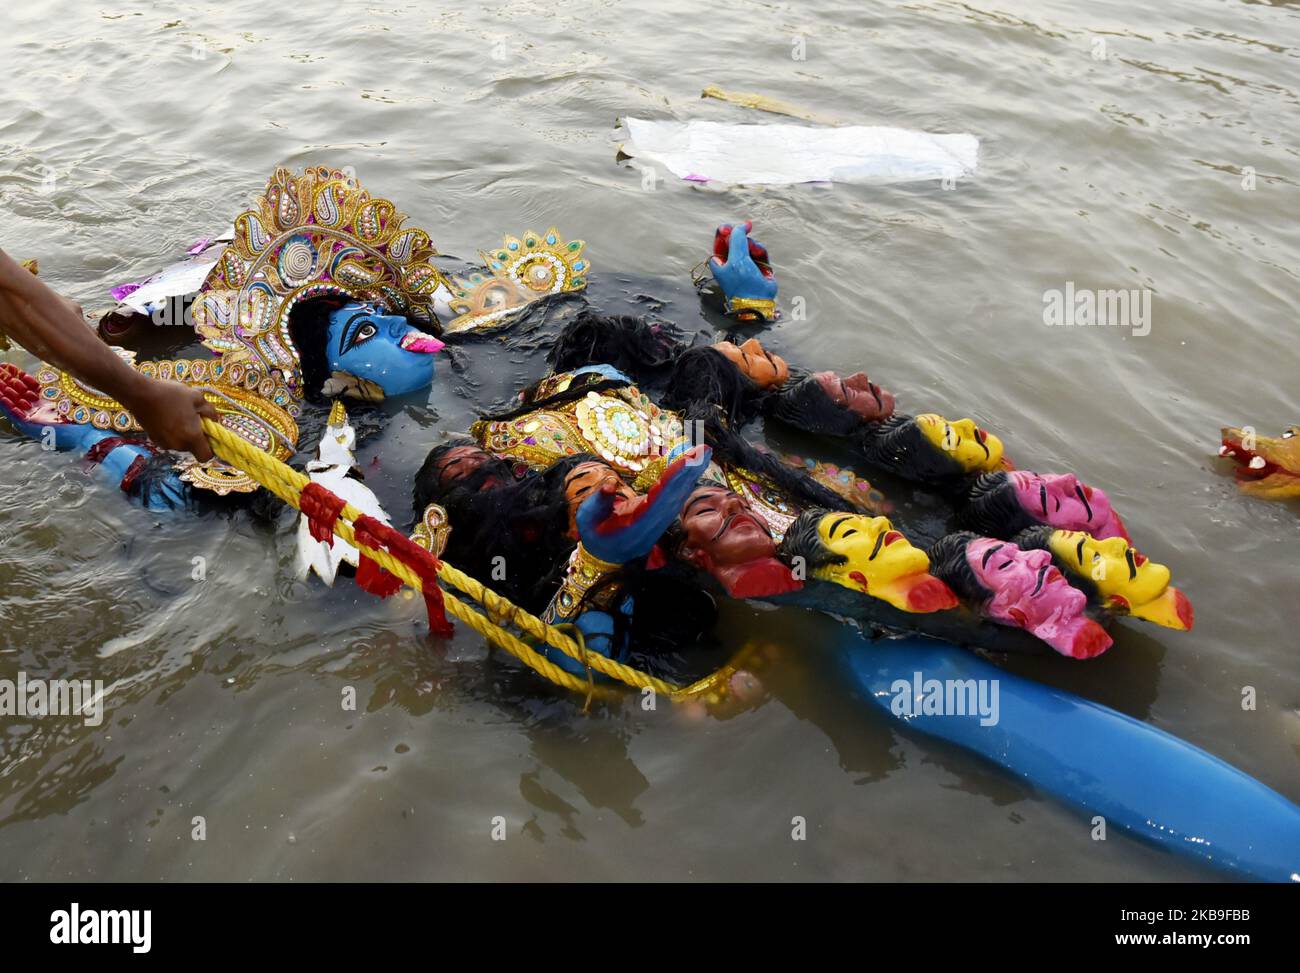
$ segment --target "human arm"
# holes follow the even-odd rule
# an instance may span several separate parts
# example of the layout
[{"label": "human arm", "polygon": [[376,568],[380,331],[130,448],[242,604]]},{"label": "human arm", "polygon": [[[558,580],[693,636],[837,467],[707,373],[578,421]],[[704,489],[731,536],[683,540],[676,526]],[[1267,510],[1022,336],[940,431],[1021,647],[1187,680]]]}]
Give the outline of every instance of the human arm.
[{"label": "human arm", "polygon": [[131,411],[155,445],[163,448],[189,451],[202,461],[213,456],[200,422],[202,418],[216,419],[216,412],[197,390],[175,382],[148,379],[134,370],[86,327],[80,307],[54,291],[0,249],[0,330],[38,357],[114,398]]}]

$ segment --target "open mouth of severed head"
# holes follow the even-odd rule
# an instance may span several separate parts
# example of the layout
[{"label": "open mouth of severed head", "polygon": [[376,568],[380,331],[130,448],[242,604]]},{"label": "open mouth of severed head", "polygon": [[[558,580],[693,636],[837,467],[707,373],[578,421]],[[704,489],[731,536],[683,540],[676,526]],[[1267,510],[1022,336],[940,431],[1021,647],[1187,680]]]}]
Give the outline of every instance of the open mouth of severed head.
[{"label": "open mouth of severed head", "polygon": [[1238,485],[1243,492],[1270,499],[1300,498],[1300,427],[1293,426],[1285,429],[1279,437],[1260,436],[1250,428],[1224,427],[1221,431],[1220,457],[1231,460]]}]

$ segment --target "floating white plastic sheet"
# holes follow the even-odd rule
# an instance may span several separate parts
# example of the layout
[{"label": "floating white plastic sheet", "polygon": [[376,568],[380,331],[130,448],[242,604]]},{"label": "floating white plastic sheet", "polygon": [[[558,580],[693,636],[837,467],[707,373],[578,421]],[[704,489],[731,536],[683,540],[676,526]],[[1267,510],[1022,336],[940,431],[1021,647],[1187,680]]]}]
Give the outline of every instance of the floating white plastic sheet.
[{"label": "floating white plastic sheet", "polygon": [[740,184],[788,184],[804,182],[898,183],[969,176],[976,171],[979,141],[971,134],[937,134],[880,126],[823,127],[791,124],[730,124],[697,120],[687,122],[647,120],[629,117],[624,120],[629,136],[623,151],[634,158],[657,162],[682,179]]}]

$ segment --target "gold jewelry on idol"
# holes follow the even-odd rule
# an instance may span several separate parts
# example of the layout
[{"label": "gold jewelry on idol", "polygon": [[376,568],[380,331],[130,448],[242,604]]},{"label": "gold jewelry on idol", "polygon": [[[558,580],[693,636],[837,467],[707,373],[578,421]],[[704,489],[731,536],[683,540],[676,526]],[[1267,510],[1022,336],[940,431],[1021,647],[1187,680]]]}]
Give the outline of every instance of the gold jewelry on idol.
[{"label": "gold jewelry on idol", "polygon": [[554,226],[541,235],[530,229],[522,237],[506,236],[498,250],[479,252],[488,273],[475,272],[467,278],[452,278],[450,288],[455,296],[448,302],[457,315],[445,328],[445,334],[488,329],[505,323],[526,305],[541,297],[584,289],[590,269],[590,262],[583,254],[584,240],[565,241]]},{"label": "gold jewelry on idol", "polygon": [[431,503],[425,509],[411,536],[413,542],[438,557],[444,552],[452,529],[446,509],[439,504]]},{"label": "gold jewelry on idol", "polygon": [[664,453],[664,429],[677,418],[674,413],[661,409],[633,385],[600,393],[591,390],[585,396],[549,409],[544,408],[510,419],[495,421],[482,420],[471,425],[471,434],[484,450],[495,455],[522,461],[534,469],[543,469],[568,456],[589,452],[599,456],[621,473],[635,475]]},{"label": "gold jewelry on idol", "polygon": [[589,602],[586,601],[591,590],[612,574],[618,571],[621,565],[602,560],[590,554],[580,542],[570,557],[563,583],[543,614],[543,619],[550,623],[571,621],[587,608],[606,610],[613,604],[618,592],[614,586],[609,586]]}]

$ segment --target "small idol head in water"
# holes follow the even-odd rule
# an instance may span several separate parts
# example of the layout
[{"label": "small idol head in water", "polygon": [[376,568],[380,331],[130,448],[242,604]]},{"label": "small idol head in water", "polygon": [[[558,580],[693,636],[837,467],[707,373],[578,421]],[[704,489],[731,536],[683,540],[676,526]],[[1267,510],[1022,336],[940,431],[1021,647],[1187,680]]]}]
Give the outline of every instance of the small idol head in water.
[{"label": "small idol head in water", "polygon": [[979,607],[992,621],[1029,631],[1065,657],[1090,658],[1102,653],[1113,643],[1106,631],[1085,613],[1087,596],[1069,584],[1052,562],[1052,555],[1046,550],[1024,550],[1011,543],[963,532],[947,535],[930,551],[932,570],[960,596]]},{"label": "small idol head in water", "polygon": [[936,449],[943,451],[967,473],[984,472],[997,468],[1002,461],[1003,449],[1000,439],[980,428],[970,419],[949,420],[939,414],[923,414],[915,417],[915,423],[926,440]]},{"label": "small idol head in water", "polygon": [[979,427],[970,419],[950,420],[939,414],[923,414],[914,417],[896,414],[886,421],[867,427],[858,442],[863,457],[880,468],[911,481],[935,487],[951,486],[968,476],[1007,467],[1002,443],[998,437]]},{"label": "small idol head in water", "polygon": [[982,476],[972,485],[967,496],[967,504],[960,514],[961,524],[979,534],[1008,538],[1032,526],[1046,526],[1069,531],[1083,531],[1100,540],[1114,538],[1129,539],[1127,531],[1105,492],[1082,483],[1072,474],[1040,474],[1025,470],[993,472]]},{"label": "small idol head in water", "polygon": [[753,512],[740,496],[725,487],[714,485],[705,485],[697,488],[688,499],[681,512],[681,524],[685,533],[684,556],[707,568],[740,565],[757,559],[774,557],[776,547],[767,524]]},{"label": "small idol head in water", "polygon": [[925,552],[915,547],[884,517],[813,509],[803,512],[786,531],[779,553],[787,563],[795,563],[794,558],[801,557],[809,575],[881,599],[904,612],[930,612],[957,607],[957,599],[943,582],[929,574],[929,560]]},{"label": "small idol head in water", "polygon": [[329,312],[325,353],[332,381],[341,387],[329,390],[368,399],[376,399],[407,394],[429,386],[434,376],[434,354],[445,346],[440,340],[420,330],[402,316],[388,314],[374,305],[351,302]]},{"label": "small idol head in water", "polygon": [[1046,526],[1027,529],[1016,535],[1013,542],[1022,549],[1041,549],[1051,552],[1055,564],[1071,581],[1094,601],[1117,613],[1131,615],[1175,630],[1190,630],[1195,619],[1191,601],[1179,590],[1170,585],[1171,573],[1168,567],[1150,560],[1121,537],[1098,539],[1083,531],[1057,530]]},{"label": "small idol head in water", "polygon": [[430,451],[415,478],[414,499],[415,510],[419,513],[431,503],[445,504],[453,490],[469,493],[488,491],[516,482],[511,465],[507,462],[486,452],[474,440],[458,439],[438,446]]},{"label": "small idol head in water", "polygon": [[850,436],[892,417],[896,400],[892,393],[873,382],[861,371],[844,378],[832,371],[817,372],[780,390],[765,407],[773,417],[804,431],[835,436]]},{"label": "small idol head in water", "polygon": [[750,338],[739,345],[730,341],[717,342],[713,347],[736,366],[742,374],[760,388],[769,388],[781,385],[786,381],[789,375],[788,365],[781,357],[765,350],[756,338]]},{"label": "small idol head in water", "polygon": [[802,586],[785,564],[776,558],[776,545],[766,521],[751,509],[740,495],[721,485],[705,484],[697,487],[690,495],[682,508],[675,542],[670,544],[678,557],[708,572],[721,583],[730,596],[740,598],[769,596],[798,589]]},{"label": "small idol head in water", "polygon": [[893,394],[870,381],[865,373],[860,371],[843,378],[833,371],[816,372],[812,377],[836,406],[848,409],[865,422],[874,422],[884,420],[893,414],[895,403]]}]

